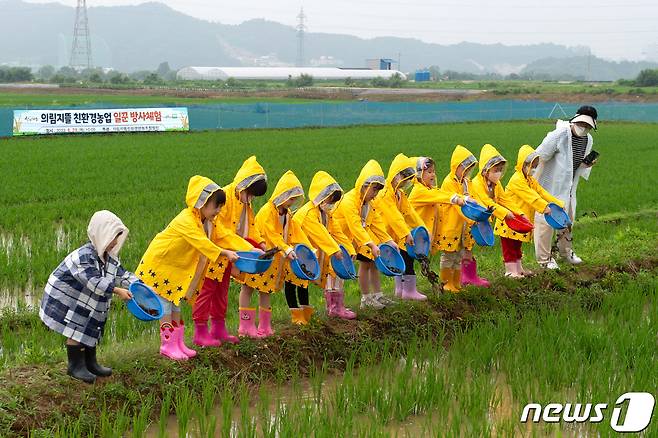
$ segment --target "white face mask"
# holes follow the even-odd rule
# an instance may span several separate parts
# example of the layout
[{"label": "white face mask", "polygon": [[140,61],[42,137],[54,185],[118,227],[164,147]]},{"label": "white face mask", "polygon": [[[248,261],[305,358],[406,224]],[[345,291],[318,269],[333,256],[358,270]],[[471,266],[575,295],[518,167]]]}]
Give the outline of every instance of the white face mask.
[{"label": "white face mask", "polygon": [[498,171],[496,172],[489,172],[488,177],[488,178],[491,182],[496,183],[501,179],[502,175],[502,171]]},{"label": "white face mask", "polygon": [[581,137],[585,137],[588,133],[590,129],[576,124],[574,124],[573,127],[573,132],[576,136]]}]

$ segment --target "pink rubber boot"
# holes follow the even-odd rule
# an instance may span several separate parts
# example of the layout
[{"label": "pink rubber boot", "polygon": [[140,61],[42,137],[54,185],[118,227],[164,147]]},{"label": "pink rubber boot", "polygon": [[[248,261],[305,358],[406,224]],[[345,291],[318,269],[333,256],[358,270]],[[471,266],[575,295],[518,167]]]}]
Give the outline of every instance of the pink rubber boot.
[{"label": "pink rubber boot", "polygon": [[332,292],[335,303],[336,310],[337,316],[343,319],[347,319],[351,320],[356,318],[356,313],[347,308],[344,307],[344,291],[336,291]]},{"label": "pink rubber boot", "polygon": [[239,342],[239,338],[235,336],[229,334],[226,328],[225,320],[221,319],[211,319],[211,325],[210,334],[213,338],[218,340],[222,342],[237,343]]},{"label": "pink rubber boot", "polygon": [[193,340],[194,344],[203,347],[216,347],[221,345],[220,341],[212,337],[209,332],[208,329],[207,321],[194,321],[195,328]]},{"label": "pink rubber boot", "polygon": [[470,260],[462,259],[461,268],[461,284],[464,285],[469,285],[469,284],[480,287],[489,287],[490,285],[489,281],[477,275],[477,263],[475,259]]},{"label": "pink rubber boot", "polygon": [[187,360],[188,356],[179,348],[176,333],[174,327],[169,323],[162,323],[160,329],[161,343],[160,350],[160,354],[174,360]]},{"label": "pink rubber boot", "polygon": [[272,312],[271,308],[267,309],[259,308],[259,323],[258,325],[257,336],[261,338],[272,336],[274,332],[271,327],[271,322]]},{"label": "pink rubber boot", "polygon": [[325,290],[324,293],[326,302],[327,310],[327,315],[330,317],[340,317],[336,304],[336,299],[333,291]]},{"label": "pink rubber boot", "polygon": [[240,319],[238,333],[239,336],[246,336],[252,338],[258,338],[257,330],[255,323],[255,308],[239,308],[239,317]]},{"label": "pink rubber boot", "polygon": [[402,278],[402,291],[401,298],[405,300],[413,300],[422,301],[428,299],[425,295],[418,292],[416,286],[416,275],[403,275]]},{"label": "pink rubber boot", "polygon": [[395,287],[395,296],[398,297],[402,297],[403,293],[403,291],[402,276],[396,276],[394,277]]},{"label": "pink rubber boot", "polygon": [[177,328],[176,326],[176,322],[172,320],[172,325],[174,326],[174,330],[177,335],[177,341],[180,352],[181,351],[189,357],[187,358],[191,358],[196,357],[197,353],[194,349],[188,348],[185,344],[184,329],[185,329],[183,320],[181,319]]}]

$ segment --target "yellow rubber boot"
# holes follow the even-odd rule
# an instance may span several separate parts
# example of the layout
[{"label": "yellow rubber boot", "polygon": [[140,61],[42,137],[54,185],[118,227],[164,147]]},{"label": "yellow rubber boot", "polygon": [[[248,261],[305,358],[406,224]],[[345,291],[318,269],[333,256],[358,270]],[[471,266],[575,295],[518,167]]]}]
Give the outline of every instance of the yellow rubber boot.
[{"label": "yellow rubber boot", "polygon": [[461,268],[457,268],[452,270],[452,285],[454,289],[453,293],[454,292],[457,292],[461,290]]},{"label": "yellow rubber boot", "polygon": [[301,308],[303,311],[304,317],[307,324],[310,323],[312,315],[314,314],[314,309],[312,306],[308,305],[302,305]]},{"label": "yellow rubber boot", "polygon": [[443,290],[451,292],[456,292],[460,289],[454,289],[453,278],[453,272],[454,270],[446,268],[440,268],[440,274],[441,280],[443,284]]},{"label": "yellow rubber boot", "polygon": [[302,325],[306,325],[307,323],[306,318],[305,320],[304,310],[300,308],[292,308],[290,309],[291,313],[291,319],[293,324]]}]

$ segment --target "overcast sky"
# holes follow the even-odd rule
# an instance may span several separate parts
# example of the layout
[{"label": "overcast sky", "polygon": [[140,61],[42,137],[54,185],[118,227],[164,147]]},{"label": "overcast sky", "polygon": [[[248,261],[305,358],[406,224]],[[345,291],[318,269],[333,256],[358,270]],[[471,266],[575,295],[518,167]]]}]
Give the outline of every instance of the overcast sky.
[{"label": "overcast sky", "polygon": [[[658,0],[555,0],[551,1],[515,0],[258,0],[229,1],[222,0],[159,0],[172,8],[198,18],[229,24],[237,24],[253,18],[263,18],[295,26],[300,7],[304,7],[308,32],[344,33],[367,38],[378,36],[393,36],[410,37],[441,44],[450,44],[464,41],[484,43],[523,44],[550,42],[571,46],[580,45],[590,46],[594,55],[613,60],[639,60],[649,56],[658,60]],[[103,5],[124,5],[144,3],[138,0],[87,0],[88,7]],[[63,4],[75,6],[77,0],[58,0]],[[53,0],[29,0],[44,3]]]}]

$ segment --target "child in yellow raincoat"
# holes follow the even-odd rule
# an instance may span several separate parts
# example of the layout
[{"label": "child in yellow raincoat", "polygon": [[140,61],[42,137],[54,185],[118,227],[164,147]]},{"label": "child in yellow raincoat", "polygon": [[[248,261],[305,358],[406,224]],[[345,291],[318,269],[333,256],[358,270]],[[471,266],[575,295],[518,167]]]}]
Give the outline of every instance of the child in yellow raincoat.
[{"label": "child in yellow raincoat", "polygon": [[405,271],[403,275],[394,277],[395,285],[395,295],[405,300],[426,300],[427,296],[418,292],[414,267],[414,260],[405,249],[405,245],[414,245],[411,230],[425,224],[410,203],[407,195],[413,187],[416,173],[416,161],[403,154],[398,154],[393,160],[389,169],[385,189],[379,193],[373,204],[383,217],[388,234],[394,237],[400,249],[401,254],[405,262]]},{"label": "child in yellow raincoat", "polygon": [[[549,212],[548,203],[554,203],[564,208],[564,203],[552,195],[542,187],[533,175],[539,163],[539,156],[531,146],[524,145],[519,149],[515,170],[506,187],[507,196],[531,222],[534,222],[535,212],[544,214]],[[498,220],[494,229],[495,234],[500,236],[506,270],[514,277],[532,275],[531,271],[524,269],[522,265],[522,243],[532,241],[532,233],[523,234],[511,230],[504,221]]]},{"label": "child in yellow raincoat", "polygon": [[[320,171],[314,175],[309,188],[309,196],[310,200],[295,213],[294,220],[299,223],[301,227],[311,242],[318,250],[318,257],[321,268],[321,273],[318,282],[324,292],[328,316],[346,319],[354,319],[357,315],[349,309],[344,307],[344,281],[336,276],[331,266],[331,257],[335,256],[342,261],[343,254],[338,245],[343,245],[351,256],[356,255],[353,245],[333,218],[336,205],[342,198],[343,190],[333,177],[326,172]],[[310,318],[310,313],[307,308],[302,306],[307,324]]]},{"label": "child in yellow raincoat", "polygon": [[[267,177],[263,168],[258,162],[255,156],[250,156],[242,165],[238,171],[232,183],[222,188],[226,194],[226,203],[213,222],[215,226],[211,237],[214,242],[219,242],[223,239],[235,234],[241,238],[236,244],[235,249],[242,250],[249,250],[255,248],[258,252],[266,249],[264,239],[256,227],[255,216],[251,203],[255,197],[263,196],[267,190]],[[237,338],[228,334],[225,325],[225,320],[228,304],[228,292],[231,275],[240,283],[244,283],[244,275],[235,270],[229,260],[221,258],[209,267],[201,292],[195,303],[193,315],[195,322],[199,322],[202,330],[210,316],[211,322],[210,336],[217,341],[225,342],[238,342]],[[239,309],[240,321],[250,321],[255,325],[255,308]],[[237,245],[243,239],[249,243]],[[231,234],[222,236],[227,230]],[[242,289],[248,288],[243,284]]]},{"label": "child in yellow raincoat", "polygon": [[257,331],[252,320],[241,319],[239,333],[252,337],[261,338],[270,336],[274,333],[271,327],[271,306],[270,294],[279,291],[285,285],[287,299],[292,294],[298,291],[303,304],[308,306],[308,283],[300,280],[292,271],[288,263],[297,258],[293,245],[301,243],[312,247],[298,223],[293,220],[293,210],[304,201],[304,193],[301,183],[292,171],[287,171],[279,180],[268,202],[261,208],[256,216],[256,227],[263,238],[267,247],[278,247],[281,252],[276,254],[270,268],[265,272],[258,274],[246,274],[240,297],[240,309],[256,310],[249,307],[254,288],[259,291],[259,323]]},{"label": "child in yellow raincoat", "polygon": [[455,204],[461,207],[464,203],[464,198],[457,193],[452,193],[444,191],[437,186],[436,177],[436,168],[434,160],[429,157],[414,157],[416,169],[416,180],[409,196],[409,201],[427,228],[430,236],[431,245],[430,254],[436,254],[439,250],[440,245],[439,230],[441,221],[440,208],[441,204]]},{"label": "child in yellow raincoat", "polygon": [[[490,144],[485,144],[481,150],[479,165],[479,172],[473,180],[471,187],[473,195],[480,203],[493,211],[493,215],[500,223],[507,219],[514,219],[515,214],[521,215],[522,211],[514,201],[504,189],[500,181],[505,172],[507,160]],[[462,264],[462,285],[470,284],[479,285],[479,278],[476,273],[475,258],[470,265],[466,262]],[[505,263],[506,275],[514,278],[519,277],[508,263]]]},{"label": "child in yellow raincoat", "polygon": [[196,355],[195,351],[186,347],[184,343],[184,325],[181,316],[179,304],[182,299],[190,299],[198,292],[209,262],[216,262],[221,256],[233,262],[237,259],[237,254],[230,250],[220,248],[211,241],[208,235],[211,222],[225,202],[225,195],[218,185],[208,178],[196,175],[189,180],[186,198],[187,207],[178,214],[162,232],[158,233],[149,245],[141,260],[136,273],[143,282],[156,291],[165,310],[160,329],[161,343],[160,354],[175,360],[184,360]]},{"label": "child in yellow raincoat", "polygon": [[359,268],[359,285],[362,293],[361,302],[361,308],[370,307],[377,309],[381,309],[387,305],[393,304],[393,301],[384,296],[381,290],[380,276],[373,260],[380,255],[378,244],[388,243],[395,247],[398,247],[386,230],[386,226],[379,211],[371,203],[385,186],[386,182],[381,167],[377,161],[369,160],[361,171],[355,183],[355,187],[346,194],[336,210],[334,217],[346,235],[351,238],[358,253],[356,259],[360,261]]},{"label": "child in yellow raincoat", "polygon": [[[471,250],[474,243],[469,231],[473,222],[463,215],[457,203],[449,204],[440,204],[440,221],[436,238],[438,249],[442,251],[440,276],[444,285],[444,290],[455,292],[461,290],[461,272],[462,258],[472,259]],[[450,164],[450,172],[444,179],[440,189],[445,193],[453,193],[463,197],[470,197],[470,175],[477,164],[477,159],[469,150],[458,144],[452,154]]]}]

